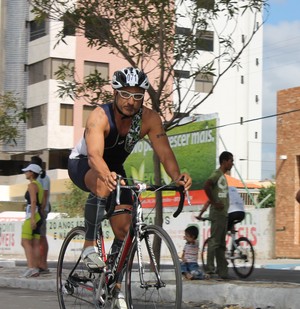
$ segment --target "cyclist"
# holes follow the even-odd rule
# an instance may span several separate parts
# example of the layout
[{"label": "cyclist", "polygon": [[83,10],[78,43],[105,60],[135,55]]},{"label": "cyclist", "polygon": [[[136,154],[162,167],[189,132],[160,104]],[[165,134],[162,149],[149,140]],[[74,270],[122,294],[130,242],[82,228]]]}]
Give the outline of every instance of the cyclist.
[{"label": "cyclist", "polygon": [[244,202],[242,198],[235,187],[230,186],[228,187],[229,191],[229,197],[230,203],[228,211],[228,231],[232,231],[233,228],[234,230],[234,225],[244,220],[245,216],[245,211]]},{"label": "cyclist", "polygon": [[[114,201],[112,194],[116,187],[116,174],[126,177],[123,163],[133,149],[135,144],[147,134],[153,148],[171,179],[188,190],[192,182],[191,177],[185,173],[181,173],[177,162],[163,127],[161,119],[157,113],[143,105],[145,92],[149,87],[149,82],[145,73],[137,68],[129,67],[116,71],[113,75],[111,84],[114,91],[114,102],[101,105],[93,110],[87,120],[84,136],[70,154],[68,165],[69,175],[72,181],[81,189],[90,192],[85,205],[85,215],[86,235],[82,257],[89,269],[101,268],[105,265],[97,253],[96,241],[96,234],[107,206]],[[130,191],[126,190],[121,193],[121,205],[117,206],[115,212],[110,221],[115,237],[112,247],[112,252],[118,252],[130,225],[132,201]],[[119,285],[115,288],[113,305],[117,308],[126,308],[124,297],[119,291]]]}]

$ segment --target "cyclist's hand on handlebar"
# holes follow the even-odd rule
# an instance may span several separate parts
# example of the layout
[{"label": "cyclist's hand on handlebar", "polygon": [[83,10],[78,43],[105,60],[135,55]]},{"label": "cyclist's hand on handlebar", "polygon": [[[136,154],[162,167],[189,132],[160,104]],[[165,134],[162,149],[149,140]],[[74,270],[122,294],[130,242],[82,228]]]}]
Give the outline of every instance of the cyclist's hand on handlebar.
[{"label": "cyclist's hand on handlebar", "polygon": [[177,181],[176,182],[177,184],[182,186],[184,187],[185,191],[188,191],[192,184],[192,178],[186,173],[182,173],[179,177]]},{"label": "cyclist's hand on handlebar", "polygon": [[[111,192],[116,189],[117,184],[117,180],[118,174],[114,172],[111,172],[105,177],[104,182],[109,190]],[[121,181],[121,185],[125,185],[125,182],[122,178]]]}]

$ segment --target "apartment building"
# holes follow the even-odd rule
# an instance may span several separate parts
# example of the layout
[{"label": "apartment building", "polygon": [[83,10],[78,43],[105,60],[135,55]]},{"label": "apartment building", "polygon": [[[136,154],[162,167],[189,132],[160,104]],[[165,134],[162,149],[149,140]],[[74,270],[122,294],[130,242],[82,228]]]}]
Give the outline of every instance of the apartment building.
[{"label": "apartment building", "polygon": [[[125,61],[110,54],[106,48],[98,50],[86,46],[86,40],[84,36],[66,35],[65,40],[66,44],[61,43],[56,46],[57,40],[56,35],[63,26],[63,22],[47,21],[38,24],[31,13],[26,0],[10,1],[1,0],[1,40],[3,44],[0,67],[1,71],[0,87],[1,91],[14,91],[20,94],[26,103],[29,114],[28,123],[19,129],[22,134],[16,146],[2,146],[0,154],[0,175],[10,175],[19,173],[21,163],[29,160],[31,155],[38,154],[45,160],[47,170],[66,169],[67,159],[70,150],[82,135],[85,122],[91,107],[83,100],[73,101],[69,98],[59,99],[57,91],[58,83],[55,74],[61,64],[70,64],[74,66],[80,79],[96,69],[109,78],[115,70],[128,64]],[[234,154],[236,170],[232,170],[232,175],[238,178],[240,173],[243,179],[256,180],[261,180],[261,121],[247,122],[261,117],[262,105],[262,31],[261,29],[241,57],[240,66],[230,69],[224,76],[212,94],[194,113],[199,114],[219,113],[219,132],[218,153],[226,149]],[[253,30],[253,17],[250,13],[245,15],[232,34],[232,39],[238,49],[251,34]],[[208,46],[202,51],[207,57],[218,48],[218,40],[213,30],[207,32]],[[214,79],[204,81],[200,80],[195,82],[195,87],[188,95],[192,96],[194,92],[201,92],[205,95],[213,84]],[[185,18],[178,20],[178,30],[188,27]],[[221,30],[225,21],[219,20],[217,25]],[[220,70],[225,67],[226,63],[220,63]],[[12,182],[7,177],[5,182]],[[186,71],[192,70],[192,65]],[[201,61],[206,61],[204,56]]]}]

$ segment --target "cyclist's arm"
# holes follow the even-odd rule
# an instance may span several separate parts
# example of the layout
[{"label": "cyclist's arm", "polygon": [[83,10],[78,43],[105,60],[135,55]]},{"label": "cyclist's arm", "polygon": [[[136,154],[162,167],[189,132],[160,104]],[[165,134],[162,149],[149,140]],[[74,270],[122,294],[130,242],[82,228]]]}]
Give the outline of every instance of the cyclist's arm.
[{"label": "cyclist's arm", "polygon": [[116,184],[114,172],[112,174],[103,158],[104,151],[104,147],[105,133],[109,129],[109,125],[107,117],[103,109],[99,107],[92,111],[87,120],[85,134],[85,139],[87,147],[88,161],[91,168],[95,173],[98,179],[103,182],[107,186],[110,191],[114,190]]},{"label": "cyclist's arm", "polygon": [[154,112],[148,117],[147,122],[149,125],[148,135],[151,142],[154,150],[158,156],[160,161],[164,167],[167,173],[171,178],[171,179],[179,184],[184,186],[187,191],[192,183],[191,177],[185,173],[181,173],[177,161],[173,152],[170,146],[168,138],[164,129],[159,115]]},{"label": "cyclist's arm", "polygon": [[200,220],[202,217],[203,213],[207,210],[211,203],[209,199],[203,206],[198,216],[195,217]]}]

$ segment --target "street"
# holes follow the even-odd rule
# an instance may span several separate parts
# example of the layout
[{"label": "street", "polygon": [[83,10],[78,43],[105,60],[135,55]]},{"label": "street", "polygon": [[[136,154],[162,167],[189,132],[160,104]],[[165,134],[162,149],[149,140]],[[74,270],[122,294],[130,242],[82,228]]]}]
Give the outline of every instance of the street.
[{"label": "street", "polygon": [[[52,309],[59,308],[57,297],[56,293],[36,290],[21,289],[11,288],[0,288],[0,297],[2,305],[7,309],[21,309],[19,308],[34,309],[40,308],[47,309]],[[196,308],[200,308],[199,305],[192,304],[190,305],[183,305],[181,309]],[[223,308],[219,306],[212,305],[204,308]],[[166,309],[170,309],[168,306]],[[159,309],[164,309],[163,307]]]},{"label": "street", "polygon": [[56,293],[52,292],[40,291],[26,289],[6,288],[1,287],[0,292],[0,297],[3,308],[10,309],[21,309],[19,308],[34,309],[41,308],[46,309],[50,309],[59,308]]}]

